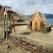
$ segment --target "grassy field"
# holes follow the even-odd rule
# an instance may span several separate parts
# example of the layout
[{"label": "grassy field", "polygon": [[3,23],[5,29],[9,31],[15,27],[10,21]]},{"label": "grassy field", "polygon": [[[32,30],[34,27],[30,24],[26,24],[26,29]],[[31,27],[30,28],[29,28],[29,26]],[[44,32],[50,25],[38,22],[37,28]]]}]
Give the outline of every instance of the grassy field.
[{"label": "grassy field", "polygon": [[[41,46],[45,49],[46,48],[50,48],[48,49],[53,51],[53,29],[52,27],[52,31],[48,33],[45,33],[33,31],[30,30],[27,25],[21,25],[23,26],[18,25],[20,26],[15,26],[15,33],[13,28],[12,30],[12,34],[11,32],[10,36],[18,37],[19,39],[19,37],[23,38],[23,40],[29,43],[36,44],[34,45]],[[3,20],[4,17],[0,15],[0,40],[1,38],[0,42],[0,53],[32,53],[28,51],[23,49],[24,48],[16,47],[10,40],[10,38],[8,41],[3,39],[2,40],[4,31],[4,25],[1,25],[5,22],[3,21],[4,19]],[[51,53],[52,53],[52,52],[51,51]]]}]

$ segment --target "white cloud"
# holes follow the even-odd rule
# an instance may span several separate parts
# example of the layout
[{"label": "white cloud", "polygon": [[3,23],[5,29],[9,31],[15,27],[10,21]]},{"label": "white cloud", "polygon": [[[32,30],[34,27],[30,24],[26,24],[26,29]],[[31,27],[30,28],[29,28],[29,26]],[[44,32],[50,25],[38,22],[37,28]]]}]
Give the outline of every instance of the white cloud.
[{"label": "white cloud", "polygon": [[53,0],[0,0],[0,4],[7,5],[12,7],[18,11],[21,11],[27,13],[25,14],[30,14],[34,12],[36,10],[46,13],[53,13]]}]

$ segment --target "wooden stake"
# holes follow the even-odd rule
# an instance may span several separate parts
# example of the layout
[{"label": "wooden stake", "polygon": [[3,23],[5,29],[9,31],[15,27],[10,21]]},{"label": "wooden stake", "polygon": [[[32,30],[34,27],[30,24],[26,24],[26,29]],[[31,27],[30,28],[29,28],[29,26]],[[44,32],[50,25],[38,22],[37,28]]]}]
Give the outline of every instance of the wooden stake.
[{"label": "wooden stake", "polygon": [[6,38],[5,31],[5,24],[6,14],[4,17],[4,40]]},{"label": "wooden stake", "polygon": [[[13,25],[15,25],[14,21],[14,15],[12,15]],[[14,27],[14,33],[15,31],[15,26]]]}]

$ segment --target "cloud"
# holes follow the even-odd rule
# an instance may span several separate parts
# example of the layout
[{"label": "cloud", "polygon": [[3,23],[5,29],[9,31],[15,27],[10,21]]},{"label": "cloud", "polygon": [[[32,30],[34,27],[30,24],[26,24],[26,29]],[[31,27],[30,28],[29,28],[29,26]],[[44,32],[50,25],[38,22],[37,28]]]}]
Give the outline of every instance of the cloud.
[{"label": "cloud", "polygon": [[30,5],[40,4],[43,3],[41,4],[45,4],[49,1],[47,0],[27,0],[29,1],[25,4]]},{"label": "cloud", "polygon": [[40,11],[46,13],[53,13],[53,0],[0,0],[0,4],[10,6],[18,11],[26,12],[24,13],[26,14],[30,14],[34,12],[35,10]]}]

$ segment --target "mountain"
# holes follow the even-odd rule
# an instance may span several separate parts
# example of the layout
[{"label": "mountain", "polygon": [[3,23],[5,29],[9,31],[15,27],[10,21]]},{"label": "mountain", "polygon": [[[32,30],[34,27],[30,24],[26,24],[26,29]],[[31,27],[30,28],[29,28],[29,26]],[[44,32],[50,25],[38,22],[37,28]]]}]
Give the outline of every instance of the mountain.
[{"label": "mountain", "polygon": [[[47,13],[43,14],[48,18],[53,18],[53,14],[45,14]],[[32,18],[33,14],[29,15],[25,15],[29,18]]]},{"label": "mountain", "polygon": [[46,14],[44,15],[48,18],[53,18],[53,14]]}]

